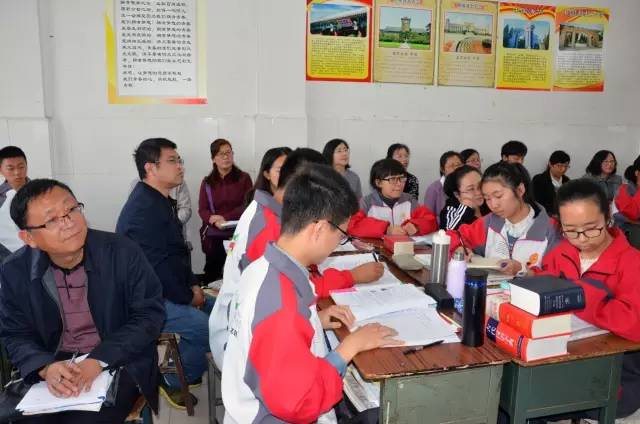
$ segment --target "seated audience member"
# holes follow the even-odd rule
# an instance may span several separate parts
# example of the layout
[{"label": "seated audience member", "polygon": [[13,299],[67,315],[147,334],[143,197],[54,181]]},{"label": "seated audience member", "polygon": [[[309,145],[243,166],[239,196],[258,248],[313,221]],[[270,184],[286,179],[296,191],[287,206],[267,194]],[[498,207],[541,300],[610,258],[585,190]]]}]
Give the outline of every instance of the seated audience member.
[{"label": "seated audience member", "polygon": [[233,229],[223,229],[221,226],[228,221],[238,220],[245,208],[246,195],[253,188],[250,176],[241,170],[234,164],[233,151],[230,142],[224,139],[217,139],[210,144],[210,151],[212,163],[212,171],[202,182],[200,187],[198,212],[203,222],[200,232],[202,239],[202,249],[206,256],[206,262],[204,268],[204,282],[211,282],[221,278],[226,254],[222,241],[229,239],[233,233]]},{"label": "seated audience member", "polygon": [[464,164],[471,166],[481,171],[482,161],[478,151],[474,149],[470,148],[469,149],[465,149],[460,152]]},{"label": "seated audience member", "polygon": [[[145,139],[135,151],[134,158],[141,181],[137,184],[124,205],[117,222],[116,231],[136,242],[141,248],[162,284],[166,317],[162,331],[176,333],[180,336],[179,348],[186,378],[189,384],[198,384],[206,367],[206,353],[208,349],[208,316],[213,306],[214,300],[204,294],[191,270],[189,258],[190,253],[182,232],[182,226],[175,211],[175,203],[168,198],[171,189],[181,184],[184,176],[183,162],[176,150],[176,145],[166,138]],[[184,409],[184,401],[180,392],[177,377],[166,374],[161,382],[161,392],[172,406]]]},{"label": "seated audience member", "polygon": [[350,151],[348,143],[344,140],[340,139],[332,139],[325,145],[322,153],[328,163],[341,175],[348,181],[349,185],[356,195],[359,200],[362,196],[362,192],[360,178],[356,173],[350,170]]},{"label": "seated audience member", "polygon": [[586,173],[582,178],[589,178],[597,182],[604,190],[609,202],[612,202],[622,184],[622,178],[617,173],[617,160],[613,152],[606,150],[600,150],[592,158],[586,169]]},{"label": "seated audience member", "polygon": [[0,174],[4,177],[5,181],[0,185],[0,246],[11,252],[15,251],[24,245],[18,234],[19,229],[10,217],[10,206],[13,198],[18,190],[28,182],[27,171],[27,161],[26,156],[21,148],[14,146],[6,146],[0,150]]},{"label": "seated audience member", "polygon": [[503,161],[492,165],[486,169],[482,178],[482,192],[488,207],[491,212],[470,224],[461,225],[458,230],[448,232],[452,238],[450,249],[451,253],[461,246],[472,249],[476,254],[491,258],[502,259],[500,271],[507,275],[524,275],[531,267],[540,265],[545,254],[553,248],[560,238],[559,230],[553,221],[540,206],[533,201],[529,192],[530,182],[527,172],[521,164],[513,164]]},{"label": "seated audience member", "polygon": [[360,200],[360,210],[350,219],[348,233],[358,237],[370,237],[381,238],[384,234],[397,235],[424,235],[437,230],[436,218],[430,210],[421,205],[409,195],[403,192],[406,177],[405,168],[397,161],[393,159],[382,159],[373,164],[370,175],[370,184],[374,191]]},{"label": "seated audience member", "polygon": [[504,144],[501,149],[501,160],[505,162],[511,163],[515,163],[524,164],[525,158],[527,154],[528,150],[526,145],[519,141],[515,140],[511,140]]},{"label": "seated audience member", "polygon": [[[228,310],[230,302],[237,290],[241,274],[248,265],[263,255],[268,243],[277,240],[280,234],[281,206],[286,184],[298,172],[313,163],[326,164],[323,156],[315,150],[306,148],[298,148],[287,156],[283,154],[278,157],[274,163],[284,160],[278,174],[270,174],[270,181],[268,190],[257,189],[253,201],[247,208],[241,217],[235,231],[231,247],[225,263],[223,283],[209,320],[209,335],[212,355],[219,369],[223,369],[224,347],[227,341]],[[323,274],[319,273],[315,265],[311,267],[311,278],[316,294],[320,297],[327,297],[330,290],[352,287],[354,283],[363,283],[379,280],[385,268],[379,262],[371,262],[349,270],[326,269]],[[276,148],[266,152],[260,169],[266,169],[272,157],[278,154],[284,148]]]},{"label": "seated audience member", "polygon": [[[640,273],[640,252],[629,245],[621,230],[609,226],[610,216],[609,202],[600,184],[588,179],[579,179],[568,182],[558,190],[559,219],[564,239],[543,258],[542,269],[546,273],[573,280],[584,289],[586,308],[575,314],[584,320],[634,342],[640,342],[640,291],[637,286]],[[624,354],[621,382],[622,389],[618,396],[617,417],[625,417],[640,409],[640,352]]]},{"label": "seated audience member", "polygon": [[565,175],[570,166],[570,157],[566,152],[558,150],[553,152],[550,157],[548,163],[547,168],[544,172],[534,176],[532,180],[533,193],[535,201],[544,207],[549,216],[554,216],[557,214],[556,203],[556,192],[562,185],[569,181],[569,178]]},{"label": "seated audience member", "polygon": [[342,381],[347,365],[357,353],[387,345],[402,343],[390,338],[396,334],[393,329],[376,324],[367,324],[345,337],[335,350],[328,351],[323,328],[335,328],[330,319],[335,318],[348,326],[353,324],[353,316],[349,308],[335,307],[318,311],[315,301],[316,297],[306,269],[311,265],[323,262],[344,237],[349,217],[357,211],[357,199],[345,180],[327,165],[311,165],[310,169],[293,177],[287,185],[282,211],[282,232],[276,243],[269,243],[263,256],[248,266],[243,273],[230,310],[230,329],[222,375],[222,395],[228,420],[236,423],[263,422],[337,422],[333,407],[343,398]]},{"label": "seated audience member", "polygon": [[407,180],[404,188],[404,192],[410,194],[417,201],[419,197],[419,182],[416,176],[408,172],[409,161],[410,157],[410,149],[404,144],[396,143],[389,146],[387,153],[387,159],[394,159],[401,163],[405,169]]},{"label": "seated audience member", "polygon": [[481,184],[482,175],[478,169],[468,165],[464,165],[447,176],[444,183],[444,191],[447,197],[447,201],[445,207],[440,214],[440,229],[453,230],[458,229],[460,225],[473,223],[475,220],[483,215],[482,210],[484,203],[484,199],[481,188]]},{"label": "seated audience member", "polygon": [[427,188],[424,199],[424,204],[429,210],[435,214],[438,219],[441,211],[445,206],[446,200],[446,196],[444,192],[443,186],[445,178],[456,169],[463,165],[463,160],[459,153],[452,151],[446,151],[440,158],[440,178],[434,182]]},{"label": "seated audience member", "polygon": [[[22,423],[122,423],[141,393],[154,411],[158,411],[158,372],[156,343],[165,317],[160,282],[138,246],[126,238],[115,234],[89,229],[82,212],[83,206],[66,185],[55,180],[37,179],[29,182],[15,195],[11,207],[11,217],[20,229],[19,235],[26,245],[0,266],[0,340],[24,381],[29,384],[45,380],[50,393],[57,397],[77,397],[83,390],[88,390],[103,369],[118,370],[116,404],[109,406],[103,405],[99,412],[71,411],[26,418]],[[89,354],[82,362],[69,363],[74,353]]]},{"label": "seated audience member", "polygon": [[620,214],[627,220],[632,221],[638,221],[640,218],[640,191],[638,190],[640,177],[640,155],[625,171],[624,176],[628,183],[621,185],[621,186],[615,199],[615,205]]}]

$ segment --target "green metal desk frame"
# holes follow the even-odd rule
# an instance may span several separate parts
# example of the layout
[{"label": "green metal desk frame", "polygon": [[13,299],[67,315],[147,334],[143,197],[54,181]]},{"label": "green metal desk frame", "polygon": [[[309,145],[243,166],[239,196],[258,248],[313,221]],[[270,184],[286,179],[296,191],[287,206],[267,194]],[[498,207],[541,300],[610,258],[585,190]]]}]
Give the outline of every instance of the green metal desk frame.
[{"label": "green metal desk frame", "polygon": [[458,424],[496,423],[497,419],[501,380],[503,372],[503,364],[494,365],[428,374],[389,378],[381,382],[380,424],[434,424],[439,423]]},{"label": "green metal desk frame", "polygon": [[500,400],[500,407],[506,411],[510,418],[509,423],[525,423],[527,419],[590,409],[600,409],[599,422],[609,424],[615,422],[617,395],[620,382],[623,353],[612,355],[525,367],[513,362],[505,363]]}]

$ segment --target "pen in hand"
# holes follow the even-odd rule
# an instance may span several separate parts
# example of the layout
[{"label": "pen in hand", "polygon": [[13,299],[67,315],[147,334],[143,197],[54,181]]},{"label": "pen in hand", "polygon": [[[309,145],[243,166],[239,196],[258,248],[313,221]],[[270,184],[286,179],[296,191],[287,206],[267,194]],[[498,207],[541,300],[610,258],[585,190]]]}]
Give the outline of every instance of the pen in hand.
[{"label": "pen in hand", "polygon": [[378,256],[375,251],[374,249],[372,252],[371,251],[373,257],[375,261],[375,262],[379,262],[379,260]]}]

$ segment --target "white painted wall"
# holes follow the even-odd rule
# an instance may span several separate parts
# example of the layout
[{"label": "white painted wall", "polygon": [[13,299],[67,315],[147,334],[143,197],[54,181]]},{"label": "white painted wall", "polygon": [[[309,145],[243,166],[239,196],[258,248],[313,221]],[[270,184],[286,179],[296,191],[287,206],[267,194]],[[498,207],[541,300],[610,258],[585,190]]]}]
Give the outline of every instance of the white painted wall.
[{"label": "white painted wall", "polygon": [[[162,136],[175,140],[187,165],[187,178],[196,208],[199,182],[209,171],[208,145],[214,138],[223,137],[233,141],[237,164],[254,175],[264,150],[277,145],[301,146],[309,145],[320,149],[329,138],[345,137],[352,146],[352,164],[366,186],[370,164],[384,155],[390,142],[405,142],[412,148],[412,171],[420,178],[422,191],[437,176],[437,159],[444,150],[472,147],[479,149],[487,165],[498,158],[500,144],[513,137],[529,144],[528,168],[534,173],[542,169],[548,153],[557,148],[566,149],[573,157],[572,176],[580,175],[589,157],[600,147],[611,148],[625,165],[637,156],[640,137],[640,119],[636,116],[640,87],[636,74],[640,64],[640,51],[634,44],[640,12],[638,0],[573,1],[578,5],[604,5],[612,8],[612,25],[605,39],[607,80],[605,94],[562,94],[501,91],[483,89],[426,87],[394,84],[308,83],[304,82],[304,2],[298,0],[207,2],[208,105],[111,105],[107,104],[103,0],[0,0],[0,57],[7,58],[0,67],[0,146],[11,143],[26,147],[32,177],[51,175],[67,182],[87,205],[87,214],[92,226],[112,231],[132,178],[136,175],[131,155],[136,145],[144,138]],[[194,212],[189,228],[189,238],[198,246],[197,229],[200,223]],[[199,268],[204,261],[197,247],[193,263]]]}]

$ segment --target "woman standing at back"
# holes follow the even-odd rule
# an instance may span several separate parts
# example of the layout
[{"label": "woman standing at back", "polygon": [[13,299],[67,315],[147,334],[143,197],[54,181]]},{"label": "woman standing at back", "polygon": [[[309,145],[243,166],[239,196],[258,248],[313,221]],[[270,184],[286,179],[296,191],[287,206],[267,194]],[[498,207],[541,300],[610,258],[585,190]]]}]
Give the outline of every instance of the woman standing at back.
[{"label": "woman standing at back", "polygon": [[350,152],[348,143],[344,140],[336,138],[327,142],[323,149],[322,154],[331,166],[346,179],[358,199],[362,198],[362,192],[360,179],[358,175],[349,169],[350,167]]},{"label": "woman standing at back", "polygon": [[596,181],[604,190],[609,203],[612,202],[622,183],[622,179],[621,176],[617,175],[617,160],[613,152],[606,150],[599,150],[594,156],[588,165],[584,177]]},{"label": "woman standing at back", "polygon": [[204,269],[204,281],[209,282],[221,278],[226,255],[223,245],[223,240],[228,239],[233,233],[233,228],[224,229],[222,225],[229,221],[238,220],[244,209],[247,192],[252,189],[252,182],[250,176],[238,168],[234,163],[232,145],[227,139],[217,139],[210,144],[212,171],[201,183],[199,197],[198,212],[203,222],[201,233],[202,249],[206,256],[206,261]]}]

